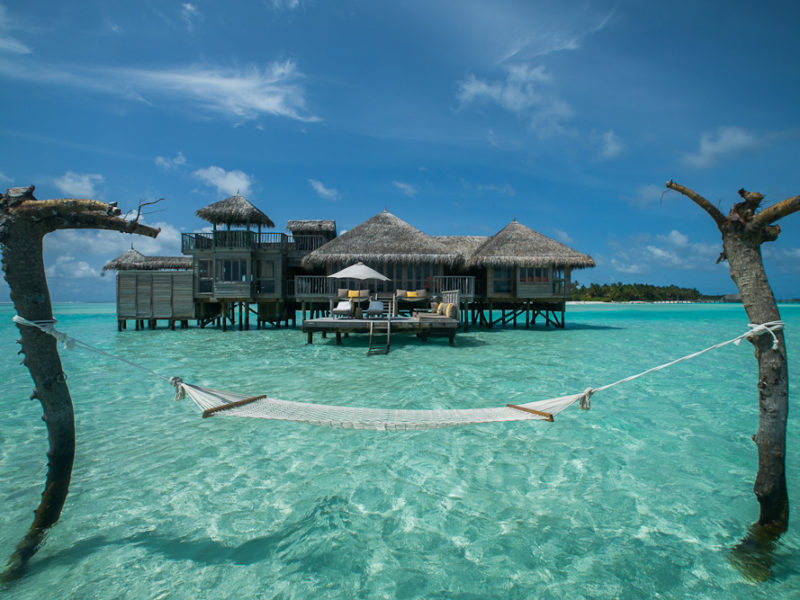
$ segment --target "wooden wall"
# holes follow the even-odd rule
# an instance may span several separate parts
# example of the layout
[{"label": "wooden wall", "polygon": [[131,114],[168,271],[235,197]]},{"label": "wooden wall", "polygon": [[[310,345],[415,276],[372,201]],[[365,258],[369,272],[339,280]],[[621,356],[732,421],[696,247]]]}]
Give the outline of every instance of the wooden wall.
[{"label": "wooden wall", "polygon": [[117,273],[117,315],[119,319],[189,319],[195,316],[193,293],[193,273],[189,271],[122,271]]}]

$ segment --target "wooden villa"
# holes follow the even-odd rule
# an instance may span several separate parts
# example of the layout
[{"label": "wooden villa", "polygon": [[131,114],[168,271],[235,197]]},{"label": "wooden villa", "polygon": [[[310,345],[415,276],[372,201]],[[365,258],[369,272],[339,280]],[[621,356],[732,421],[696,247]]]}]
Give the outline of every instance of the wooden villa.
[{"label": "wooden villa", "polygon": [[387,282],[369,282],[370,294],[390,304],[396,315],[409,315],[445,293],[456,294],[458,318],[465,327],[515,324],[522,318],[527,328],[541,316],[548,325],[563,327],[571,270],[594,267],[592,258],[514,221],[493,236],[430,236],[385,210],[338,236],[333,220],[292,220],[287,225],[290,234],[261,231],[274,226],[274,222],[239,193],[195,212],[212,225],[212,232],[182,233],[182,257],[145,257],[132,249],[104,267],[117,270],[117,310],[120,329],[126,327],[126,320],[135,320],[138,328],[165,318],[171,327],[195,318],[201,327],[215,323],[224,329],[231,325],[248,328],[252,314],[258,326],[295,322],[296,316],[330,316],[334,301],[345,290],[363,287],[363,282],[332,279],[327,276],[359,261],[389,278]]}]

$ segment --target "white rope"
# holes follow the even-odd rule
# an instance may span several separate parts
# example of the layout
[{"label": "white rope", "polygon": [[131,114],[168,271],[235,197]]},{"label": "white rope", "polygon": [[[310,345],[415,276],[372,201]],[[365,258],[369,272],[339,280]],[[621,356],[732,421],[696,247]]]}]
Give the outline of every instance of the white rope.
[{"label": "white rope", "polygon": [[730,344],[739,345],[742,340],[756,337],[766,332],[772,336],[773,340],[772,349],[777,349],[779,343],[777,337],[774,332],[783,329],[785,325],[783,321],[772,321],[761,324],[748,324],[749,331],[730,340],[719,343],[699,351],[649,369],[637,374],[624,378],[612,383],[596,388],[592,388],[590,394],[608,389],[617,385],[634,380],[650,373],[661,370],[673,365],[696,357],[713,350],[718,349]]},{"label": "white rope", "polygon": [[16,314],[12,320],[19,325],[24,325],[34,327],[49,335],[53,336],[57,341],[61,343],[63,348],[69,350],[79,347],[109,358],[125,363],[133,367],[149,373],[169,382],[177,387],[178,383],[183,381],[179,378],[165,376],[139,364],[126,359],[106,352],[70,336],[62,332],[55,329],[56,319],[37,321],[30,321]]},{"label": "white rope", "polygon": [[365,408],[286,401],[266,396],[251,397],[245,394],[223,391],[187,384],[179,377],[168,377],[121,357],[113,355],[54,329],[55,320],[31,321],[16,315],[13,319],[16,324],[35,327],[57,339],[68,350],[77,346],[142,370],[167,381],[176,388],[176,400],[187,396],[200,408],[204,410],[204,417],[217,412],[223,415],[291,421],[325,426],[364,429],[428,429],[470,424],[527,420],[548,420],[579,400],[581,409],[589,409],[592,394],[641,377],[730,344],[739,345],[743,339],[751,339],[768,332],[773,338],[772,349],[778,349],[779,341],[775,333],[785,327],[781,320],[760,324],[748,324],[749,331],[734,338],[597,388],[588,388],[581,393],[522,404],[488,408],[421,410]]}]

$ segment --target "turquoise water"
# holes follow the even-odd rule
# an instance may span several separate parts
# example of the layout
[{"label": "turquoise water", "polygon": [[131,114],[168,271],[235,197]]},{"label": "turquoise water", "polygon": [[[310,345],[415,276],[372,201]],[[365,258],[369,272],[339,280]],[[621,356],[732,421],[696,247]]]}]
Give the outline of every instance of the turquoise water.
[{"label": "turquoise water", "polygon": [[[795,521],[775,554],[774,578],[759,585],[747,581],[727,562],[727,554],[758,515],[752,488],[756,467],[756,449],[750,438],[757,424],[756,367],[750,345],[732,346],[596,395],[590,412],[569,408],[552,423],[523,422],[415,432],[337,430],[255,419],[203,418],[189,401],[173,402],[173,389],[161,380],[80,350],[61,353],[75,407],[78,445],[71,490],[62,516],[21,581],[0,592],[0,597],[41,598],[787,598],[800,596],[800,534]],[[179,375],[189,382],[294,400],[405,408],[473,407],[526,402],[602,385],[740,334],[748,322],[740,305],[651,305],[577,306],[568,308],[566,330],[480,330],[458,335],[453,349],[445,341],[395,337],[391,354],[366,358],[366,338],[352,335],[338,348],[332,337],[309,346],[298,329],[239,332],[195,329],[117,332],[112,305],[57,305],[59,328],[104,350],[130,357],[165,375]],[[45,479],[46,435],[38,402],[27,400],[33,384],[19,363],[11,306],[0,306],[0,546],[3,563],[28,527]],[[800,501],[796,383],[791,401],[787,464],[791,499]],[[800,375],[800,305],[783,306],[792,376]]]}]

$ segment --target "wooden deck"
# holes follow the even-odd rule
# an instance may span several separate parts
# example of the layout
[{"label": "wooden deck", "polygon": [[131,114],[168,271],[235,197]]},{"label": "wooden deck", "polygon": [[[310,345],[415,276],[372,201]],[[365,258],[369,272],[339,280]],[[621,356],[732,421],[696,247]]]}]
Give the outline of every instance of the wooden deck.
[{"label": "wooden deck", "polygon": [[335,334],[337,344],[341,344],[342,334],[346,336],[352,333],[360,333],[369,334],[371,326],[375,333],[385,334],[391,322],[391,334],[402,333],[412,333],[425,340],[430,337],[447,337],[453,346],[457,329],[461,326],[458,320],[437,315],[422,313],[417,313],[410,317],[393,317],[390,321],[385,318],[366,319],[325,317],[306,320],[302,322],[302,331],[307,333],[307,340],[309,344],[313,343],[313,333],[321,333],[324,338],[329,333]]}]

